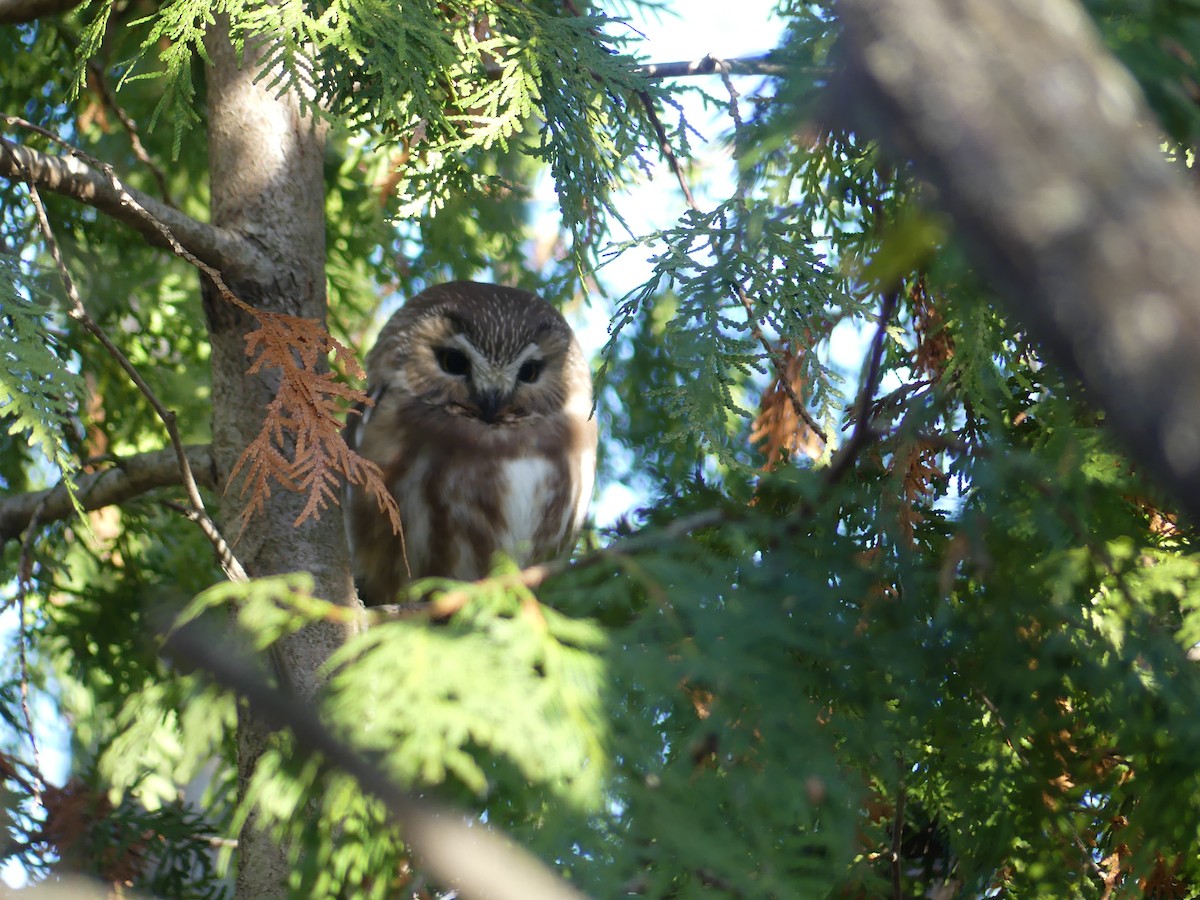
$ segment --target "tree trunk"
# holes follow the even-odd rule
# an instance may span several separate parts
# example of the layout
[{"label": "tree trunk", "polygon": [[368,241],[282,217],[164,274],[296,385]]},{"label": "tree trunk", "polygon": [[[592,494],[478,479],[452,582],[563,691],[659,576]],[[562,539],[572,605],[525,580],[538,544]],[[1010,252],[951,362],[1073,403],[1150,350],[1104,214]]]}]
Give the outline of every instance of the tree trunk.
[{"label": "tree trunk", "polygon": [[[249,46],[240,62],[228,38],[224,17],[211,27],[205,43],[213,65],[208,70],[209,144],[212,222],[253,240],[270,263],[255,271],[224,272],[228,286],[240,299],[263,310],[326,320],[323,156],[324,128],[311,117],[302,116],[295,96],[276,97],[267,88],[270,78],[258,80],[262,48]],[[255,326],[249,317],[223,299],[210,285],[204,293],[211,341],[213,424],[213,453],[225,497],[220,518],[226,534],[235,535],[241,530],[239,485],[228,483],[229,473],[244,449],[259,434],[266,408],[278,388],[278,372],[246,376],[245,335]],[[340,515],[333,514],[294,527],[305,498],[278,488],[268,501],[267,510],[250,521],[234,549],[251,577],[303,570],[314,575],[317,595],[342,604],[355,596]],[[239,835],[237,898],[263,898],[282,895],[288,866],[281,848],[259,831],[253,815]],[[317,687],[315,671],[344,637],[338,628],[309,628],[286,642],[279,655],[286,689],[309,697]],[[243,792],[265,747],[267,732],[249,717],[239,713],[238,792]]]}]

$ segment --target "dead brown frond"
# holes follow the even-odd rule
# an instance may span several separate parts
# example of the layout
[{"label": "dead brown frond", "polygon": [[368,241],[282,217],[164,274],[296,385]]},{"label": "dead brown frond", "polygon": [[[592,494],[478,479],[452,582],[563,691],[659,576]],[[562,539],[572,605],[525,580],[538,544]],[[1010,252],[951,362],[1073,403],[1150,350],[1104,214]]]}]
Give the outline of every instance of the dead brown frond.
[{"label": "dead brown frond", "polygon": [[944,328],[944,320],[933,299],[928,292],[924,275],[920,275],[911,285],[909,293],[912,310],[913,327],[916,337],[916,344],[913,354],[914,367],[931,381],[937,381],[941,376],[947,362],[954,357],[955,347],[953,338]]},{"label": "dead brown frond", "polygon": [[763,468],[770,472],[782,461],[790,459],[801,453],[813,459],[820,458],[825,443],[809,424],[798,415],[793,397],[803,398],[806,385],[803,373],[803,351],[794,351],[785,345],[780,355],[786,362],[762,396],[759,413],[753,423],[750,438],[751,443],[757,445],[765,458]]},{"label": "dead brown frond", "polygon": [[1180,900],[1194,896],[1192,885],[1177,876],[1183,859],[1182,855],[1175,856],[1172,860],[1168,860],[1162,852],[1156,852],[1156,867],[1149,876],[1139,880],[1139,886],[1146,896],[1166,900]]},{"label": "dead brown frond", "polygon": [[299,525],[311,518],[316,519],[331,503],[337,506],[342,479],[360,485],[373,494],[397,533],[401,531],[398,507],[384,485],[380,468],[351,449],[341,435],[343,413],[355,402],[370,402],[363,392],[340,380],[334,372],[322,369],[328,355],[354,379],[364,375],[352,352],[335,339],[318,320],[258,310],[238,303],[260,326],[246,337],[246,351],[252,362],[247,374],[253,375],[276,368],[281,376],[278,392],[267,408],[260,434],[249,444],[231,471],[230,482],[245,470],[240,496],[248,498],[242,519],[242,532],[252,516],[264,511],[273,484],[307,495],[307,502],[294,524]]},{"label": "dead brown frond", "polygon": [[898,522],[902,535],[911,544],[915,543],[915,528],[925,519],[918,506],[933,495],[936,483],[947,478],[941,467],[938,448],[927,440],[918,439],[897,447],[892,459],[890,469],[900,475],[901,485],[900,507],[898,514]]}]

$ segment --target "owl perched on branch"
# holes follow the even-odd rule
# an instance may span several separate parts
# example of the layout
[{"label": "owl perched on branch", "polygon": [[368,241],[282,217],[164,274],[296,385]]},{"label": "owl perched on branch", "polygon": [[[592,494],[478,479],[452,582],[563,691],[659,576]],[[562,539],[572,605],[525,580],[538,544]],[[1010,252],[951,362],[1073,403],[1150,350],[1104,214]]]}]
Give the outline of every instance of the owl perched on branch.
[{"label": "owl perched on branch", "polygon": [[394,602],[398,590],[409,580],[433,575],[472,580],[485,576],[497,551],[525,566],[570,551],[582,525],[593,486],[597,441],[589,370],[570,326],[552,306],[528,291],[474,282],[456,282],[430,288],[412,298],[388,321],[367,358],[368,392],[375,404],[353,412],[345,432],[349,445],[378,465],[401,513],[403,541],[375,500],[358,486],[348,488],[346,515],[355,572],[363,601],[369,605]]}]

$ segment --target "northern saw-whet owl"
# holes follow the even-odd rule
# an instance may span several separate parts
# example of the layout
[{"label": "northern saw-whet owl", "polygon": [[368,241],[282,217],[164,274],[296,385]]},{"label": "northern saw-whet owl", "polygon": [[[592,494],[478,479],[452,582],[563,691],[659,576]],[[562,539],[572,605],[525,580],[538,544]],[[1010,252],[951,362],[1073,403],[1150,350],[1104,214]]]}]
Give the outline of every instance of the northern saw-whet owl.
[{"label": "northern saw-whet owl", "polygon": [[399,589],[412,579],[435,575],[467,580],[485,577],[496,553],[505,553],[523,567],[570,551],[583,524],[594,481],[597,439],[589,369],[571,328],[560,314],[540,297],[524,290],[474,282],[455,282],[429,288],[409,300],[386,324],[365,363],[372,406],[361,405],[345,429],[349,445],[381,468],[385,483],[399,505],[404,546],[375,499],[357,485],[347,489],[346,517],[356,578],[362,599],[369,605],[394,602]]}]

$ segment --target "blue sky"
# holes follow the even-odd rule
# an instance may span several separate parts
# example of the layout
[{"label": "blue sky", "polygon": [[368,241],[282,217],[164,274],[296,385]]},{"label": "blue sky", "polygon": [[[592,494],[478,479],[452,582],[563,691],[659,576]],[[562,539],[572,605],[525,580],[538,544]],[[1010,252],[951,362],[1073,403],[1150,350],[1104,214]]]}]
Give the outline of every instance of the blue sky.
[{"label": "blue sky", "polygon": [[[773,0],[676,0],[662,14],[634,15],[629,25],[642,36],[626,49],[649,62],[660,63],[700,59],[708,55],[729,59],[762,54],[778,46],[782,24],[773,14]],[[694,170],[703,174],[689,185],[703,208],[732,195],[736,174],[728,146],[721,140],[732,128],[731,118],[718,110],[705,109],[694,94],[686,93],[680,97],[689,124],[706,140],[693,138]],[[659,159],[646,180],[617,199],[616,204],[633,234],[641,235],[671,225],[687,208],[681,191],[668,166]],[[619,297],[649,277],[648,249],[634,248],[603,269],[600,275],[610,296]],[[609,483],[600,485],[591,511],[599,526],[607,526],[647,500],[628,485]],[[608,305],[599,302],[572,318],[585,351],[594,358],[608,339]],[[725,87],[715,75],[683,79],[718,96],[725,96]],[[556,229],[557,204],[550,193],[554,186],[546,181],[547,229]],[[759,88],[760,78],[735,78],[735,88],[745,95]]]}]

